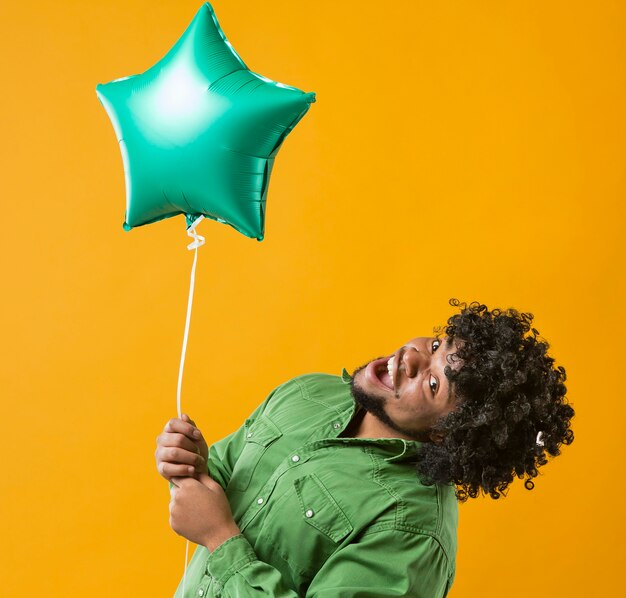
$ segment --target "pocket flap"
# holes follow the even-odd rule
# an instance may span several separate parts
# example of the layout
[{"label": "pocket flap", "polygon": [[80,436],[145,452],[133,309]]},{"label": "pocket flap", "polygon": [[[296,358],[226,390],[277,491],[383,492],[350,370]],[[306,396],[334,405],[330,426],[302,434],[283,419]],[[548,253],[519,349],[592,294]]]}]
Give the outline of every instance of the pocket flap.
[{"label": "pocket flap", "polygon": [[266,447],[283,434],[278,427],[266,416],[261,416],[256,419],[248,419],[245,423],[245,438],[246,442],[254,443],[264,447]]},{"label": "pocket flap", "polygon": [[299,499],[303,520],[323,533],[337,543],[347,536],[353,528],[349,520],[323,483],[314,473],[294,480],[294,485]]}]

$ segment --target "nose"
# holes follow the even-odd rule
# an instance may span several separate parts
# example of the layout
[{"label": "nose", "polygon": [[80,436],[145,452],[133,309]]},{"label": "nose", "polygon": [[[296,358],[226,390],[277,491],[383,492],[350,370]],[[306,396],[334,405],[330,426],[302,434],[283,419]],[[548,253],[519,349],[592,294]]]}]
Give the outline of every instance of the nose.
[{"label": "nose", "polygon": [[406,347],[406,349],[402,357],[402,361],[405,367],[406,375],[410,378],[417,376],[420,370],[427,367],[430,357],[429,355],[413,346]]}]

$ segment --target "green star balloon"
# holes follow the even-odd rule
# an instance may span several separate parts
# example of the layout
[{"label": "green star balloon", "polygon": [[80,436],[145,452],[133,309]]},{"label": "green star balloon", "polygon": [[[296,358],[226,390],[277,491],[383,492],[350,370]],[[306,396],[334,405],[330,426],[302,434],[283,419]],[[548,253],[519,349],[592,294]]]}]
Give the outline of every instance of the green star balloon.
[{"label": "green star balloon", "polygon": [[246,236],[262,240],[264,236],[266,195],[275,157],[286,137],[306,113],[316,95],[271,80],[249,70],[223,33],[210,4],[205,3],[181,37],[164,58],[144,73],[97,85],[96,92],[114,126],[123,157],[126,191],[125,230],[185,213],[188,227],[201,215],[228,224]]}]

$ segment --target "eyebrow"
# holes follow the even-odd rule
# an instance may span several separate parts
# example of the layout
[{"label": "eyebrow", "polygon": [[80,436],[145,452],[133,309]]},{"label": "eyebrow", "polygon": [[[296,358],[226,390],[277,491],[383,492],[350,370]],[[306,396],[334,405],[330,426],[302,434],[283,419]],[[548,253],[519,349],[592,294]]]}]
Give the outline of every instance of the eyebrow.
[{"label": "eyebrow", "polygon": [[[448,392],[446,402],[450,402],[452,398],[452,386],[448,380]],[[452,347],[453,341],[451,337],[447,335],[446,340],[446,344],[445,342],[446,349],[450,349]],[[444,368],[445,370],[445,365]],[[444,375],[445,377],[445,372]]]}]

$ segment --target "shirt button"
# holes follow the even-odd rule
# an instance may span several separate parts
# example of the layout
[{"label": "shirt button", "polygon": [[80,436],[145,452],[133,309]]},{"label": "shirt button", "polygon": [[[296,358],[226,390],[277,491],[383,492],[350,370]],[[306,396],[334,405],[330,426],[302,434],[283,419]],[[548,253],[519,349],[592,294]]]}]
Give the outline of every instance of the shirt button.
[{"label": "shirt button", "polygon": [[334,421],[333,426],[335,429],[339,429],[341,426],[342,425],[338,422],[335,422]]},{"label": "shirt button", "polygon": [[310,509],[306,511],[305,514],[306,517],[309,518],[313,517],[314,513],[314,511]]},{"label": "shirt button", "polygon": [[300,459],[301,458],[297,455],[293,455],[291,459],[292,459],[293,462],[298,462]]},{"label": "shirt button", "polygon": [[198,595],[201,596],[205,595],[204,594],[204,591],[201,587],[198,591]]},{"label": "shirt button", "polygon": [[247,434],[247,438],[251,438],[253,435],[253,433],[251,432]]},{"label": "shirt button", "polygon": [[262,503],[263,505],[264,500],[263,498],[259,498],[257,501],[257,504],[261,505]]}]

